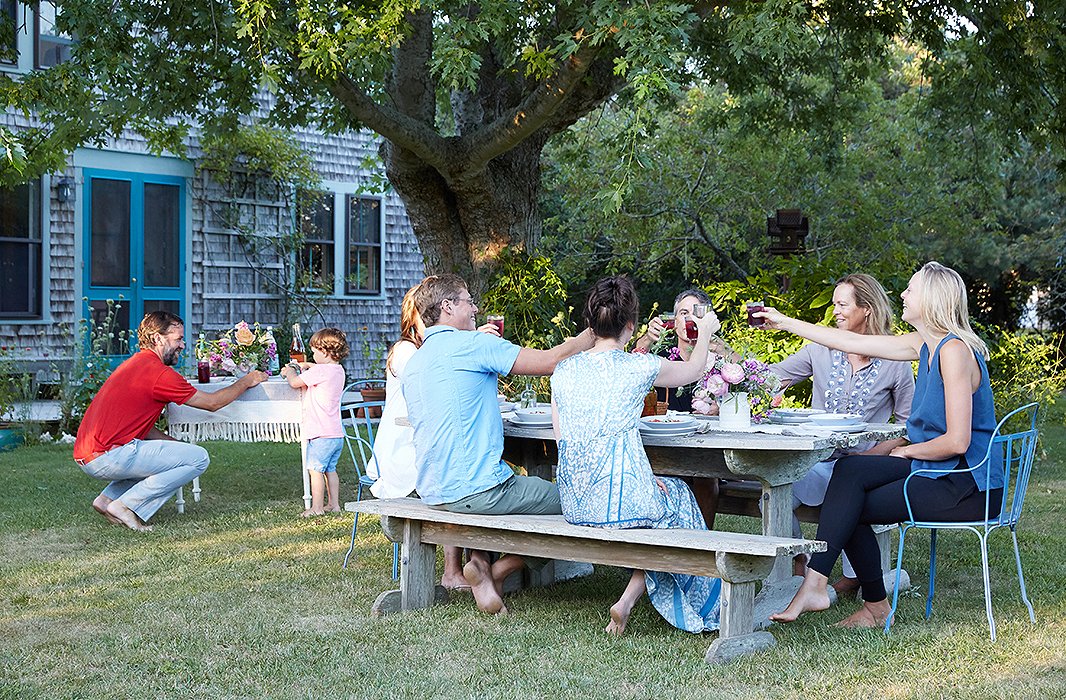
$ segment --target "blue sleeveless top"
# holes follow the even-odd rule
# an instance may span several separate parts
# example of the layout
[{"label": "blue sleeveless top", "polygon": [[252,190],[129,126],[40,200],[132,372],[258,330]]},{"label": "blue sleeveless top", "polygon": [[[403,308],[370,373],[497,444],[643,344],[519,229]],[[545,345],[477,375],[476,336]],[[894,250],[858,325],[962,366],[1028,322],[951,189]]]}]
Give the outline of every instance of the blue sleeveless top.
[{"label": "blue sleeveless top", "polygon": [[[911,413],[907,423],[908,440],[912,443],[924,442],[946,434],[946,411],[943,379],[940,372],[939,353],[944,343],[958,336],[951,334],[939,342],[930,363],[927,346],[923,345],[920,352],[919,365]],[[974,353],[982,374],[979,386],[972,396],[971,441],[965,455],[967,465],[971,467],[984,460],[996,423],[993,399],[987,367],[983,357]],[[911,469],[952,469],[958,465],[959,457],[953,456],[943,460],[912,460]],[[979,490],[984,492],[989,469],[986,463],[971,473]],[[1001,469],[994,469],[987,486],[994,489],[1003,487],[1003,475]],[[922,474],[930,478],[938,478]]]}]

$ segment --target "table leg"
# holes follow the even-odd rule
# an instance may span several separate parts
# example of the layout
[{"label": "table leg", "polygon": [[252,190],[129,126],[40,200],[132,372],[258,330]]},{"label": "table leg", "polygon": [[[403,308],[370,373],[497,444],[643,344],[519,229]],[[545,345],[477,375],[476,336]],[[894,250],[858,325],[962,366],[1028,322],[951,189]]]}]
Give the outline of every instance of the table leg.
[{"label": "table leg", "polygon": [[176,492],[176,498],[175,502],[176,506],[176,510],[178,514],[184,514],[185,510],[185,501],[183,493],[183,487],[179,487]]},{"label": "table leg", "polygon": [[310,476],[306,467],[307,441],[301,438],[301,468],[303,484],[303,498],[305,510],[310,510],[311,506],[311,491]]},{"label": "table leg", "polygon": [[201,490],[199,482],[199,477],[195,477],[192,482],[192,488],[193,500],[198,503],[200,499]]}]

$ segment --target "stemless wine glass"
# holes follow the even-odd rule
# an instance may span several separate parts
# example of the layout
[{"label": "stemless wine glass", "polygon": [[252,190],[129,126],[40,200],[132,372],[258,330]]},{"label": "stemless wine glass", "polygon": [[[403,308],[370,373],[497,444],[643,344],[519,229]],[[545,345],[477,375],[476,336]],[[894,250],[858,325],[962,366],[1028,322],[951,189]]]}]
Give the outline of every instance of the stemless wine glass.
[{"label": "stemless wine glass", "polygon": [[661,321],[663,325],[665,330],[673,330],[675,326],[675,314],[671,312],[667,312],[659,315]]},{"label": "stemless wine glass", "polygon": [[504,315],[500,314],[491,314],[486,316],[486,321],[495,325],[500,336],[503,337],[504,331]]}]

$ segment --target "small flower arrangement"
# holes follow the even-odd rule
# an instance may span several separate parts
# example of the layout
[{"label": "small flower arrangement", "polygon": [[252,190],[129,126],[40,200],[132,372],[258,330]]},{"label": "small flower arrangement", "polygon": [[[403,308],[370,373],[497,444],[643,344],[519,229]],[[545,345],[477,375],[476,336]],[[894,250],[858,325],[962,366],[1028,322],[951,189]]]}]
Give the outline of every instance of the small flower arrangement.
[{"label": "small flower arrangement", "polygon": [[770,410],[780,405],[782,400],[780,378],[770,370],[768,365],[755,359],[745,359],[738,363],[728,362],[722,357],[716,357],[714,362],[697,382],[693,394],[692,408],[694,412],[708,414],[711,410],[711,402],[717,400],[727,401],[736,399],[730,395],[740,393],[747,393],[751,409],[752,419],[758,421],[764,419]]},{"label": "small flower arrangement", "polygon": [[242,320],[231,329],[223,332],[217,340],[208,342],[208,354],[212,371],[218,370],[235,375],[242,375],[256,369],[268,371],[271,360],[277,357],[277,346],[272,337],[256,323],[251,326]]}]

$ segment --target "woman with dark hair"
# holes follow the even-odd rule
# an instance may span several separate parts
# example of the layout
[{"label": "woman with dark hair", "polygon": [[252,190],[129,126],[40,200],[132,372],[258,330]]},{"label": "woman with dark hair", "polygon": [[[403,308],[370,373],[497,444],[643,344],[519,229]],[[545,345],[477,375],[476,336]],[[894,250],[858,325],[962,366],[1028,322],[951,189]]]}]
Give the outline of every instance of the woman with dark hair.
[{"label": "woman with dark hair", "polygon": [[[559,448],[558,483],[564,517],[573,524],[606,528],[676,528],[707,529],[698,504],[684,480],[654,477],[637,428],[644,397],[652,386],[680,386],[696,380],[705,369],[710,338],[720,325],[712,313],[695,320],[700,334],[687,361],[674,362],[655,356],[624,352],[637,322],[639,302],[632,282],[624,276],[600,280],[589,293],[584,315],[595,338],[594,348],[559,362],[552,377],[553,424]],[[635,603],[646,590],[654,606],[672,625],[694,633],[718,629],[720,581],[714,578],[636,570],[619,600],[611,608],[607,633],[621,635]]]}]

